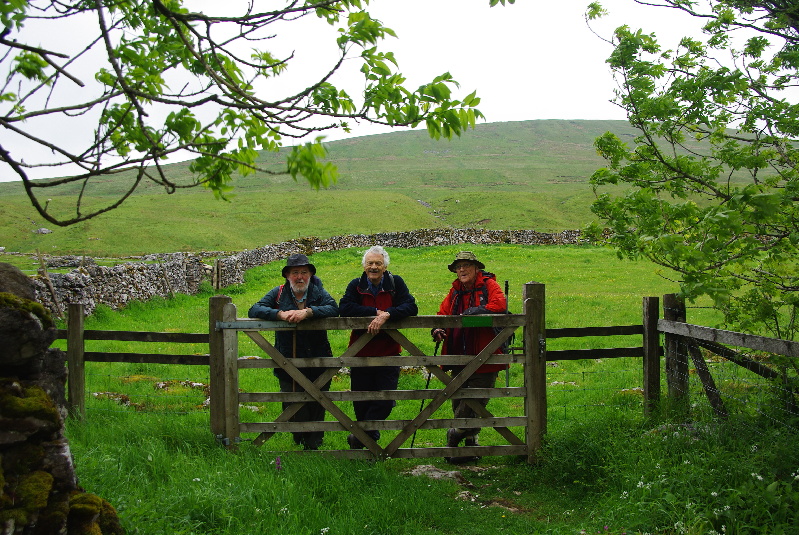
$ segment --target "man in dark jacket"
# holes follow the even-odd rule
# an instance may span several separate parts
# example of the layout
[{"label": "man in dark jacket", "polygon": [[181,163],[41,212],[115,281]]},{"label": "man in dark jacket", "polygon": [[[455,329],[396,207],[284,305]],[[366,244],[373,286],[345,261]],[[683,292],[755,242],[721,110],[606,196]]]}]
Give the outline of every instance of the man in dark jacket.
[{"label": "man in dark jacket", "polygon": [[[380,332],[381,328],[389,318],[399,319],[416,315],[418,311],[415,299],[410,293],[403,279],[387,270],[390,258],[386,250],[380,246],[372,246],[363,256],[362,263],[364,270],[363,274],[350,282],[340,302],[340,314],[345,317],[375,317],[366,330],[375,335],[356,356],[391,356],[400,354],[401,346],[385,332]],[[351,367],[351,391],[372,391],[393,390],[397,389],[400,366]],[[353,401],[357,421],[372,420],[386,420],[396,403],[394,400]],[[365,447],[354,435],[350,434],[347,439],[351,448],[356,449]],[[354,330],[351,334],[350,346],[363,334],[364,330]],[[379,430],[368,430],[367,434],[376,441],[381,437]]]},{"label": "man in dark jacket", "polygon": [[[457,276],[440,307],[437,315],[458,315],[501,314],[507,311],[507,300],[496,279],[495,275],[485,270],[485,266],[471,251],[461,251],[447,268]],[[432,329],[432,336],[436,342],[444,342],[441,354],[456,355],[477,355],[496,337],[492,327],[459,327],[447,329]],[[484,364],[463,384],[463,388],[494,388],[500,370],[508,368],[508,364]],[[467,446],[478,445],[477,437],[480,428],[454,428],[447,431],[447,447],[457,447],[462,440]],[[454,418],[473,418],[477,415],[464,399],[453,399],[452,403]],[[457,463],[472,459],[471,457],[444,458],[451,462]],[[488,402],[488,398],[476,400],[485,407]],[[454,372],[458,374],[463,367],[455,367]],[[501,347],[493,353],[502,353]]]},{"label": "man in dark jacket", "polygon": [[[316,269],[304,254],[294,254],[289,257],[282,273],[287,283],[272,289],[259,301],[249,309],[248,317],[272,321],[282,321],[297,323],[313,318],[336,317],[338,313],[338,307],[334,299],[324,288],[322,282],[316,275]],[[306,358],[333,357],[326,330],[304,330],[302,331],[275,331],[275,348],[288,358]],[[325,410],[318,402],[308,402],[292,417],[292,421],[320,421],[324,419]],[[293,433],[294,441],[305,449],[317,449],[322,445],[323,431]],[[273,372],[279,381],[281,392],[294,392],[303,391],[286,371],[276,367]],[[311,382],[324,373],[326,368],[299,368]],[[331,382],[329,380],[321,389],[325,391],[329,390]],[[286,410],[292,403],[284,401],[282,409]]]}]

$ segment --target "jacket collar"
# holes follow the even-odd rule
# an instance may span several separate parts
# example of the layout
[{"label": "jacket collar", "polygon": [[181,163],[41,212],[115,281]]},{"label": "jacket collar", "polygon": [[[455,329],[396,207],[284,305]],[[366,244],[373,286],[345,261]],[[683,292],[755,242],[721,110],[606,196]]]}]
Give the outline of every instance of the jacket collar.
[{"label": "jacket collar", "polygon": [[465,289],[459,279],[457,278],[453,281],[452,285],[455,290],[460,292],[473,291],[481,288],[486,285],[486,279],[495,277],[492,273],[486,272],[482,270],[477,270],[477,273],[473,290],[465,290]]},{"label": "jacket collar", "polygon": [[[393,280],[390,275],[390,271],[386,270],[383,274],[382,283],[382,291],[386,291],[389,292],[394,290]],[[359,290],[364,291],[364,292],[368,291],[368,279],[365,271],[360,278],[358,285]]]}]

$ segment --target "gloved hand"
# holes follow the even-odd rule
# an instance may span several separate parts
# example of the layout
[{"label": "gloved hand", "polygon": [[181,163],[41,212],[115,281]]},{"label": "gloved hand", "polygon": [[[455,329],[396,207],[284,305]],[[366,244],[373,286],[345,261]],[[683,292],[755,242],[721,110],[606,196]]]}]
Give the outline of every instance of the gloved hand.
[{"label": "gloved hand", "polygon": [[471,307],[466,309],[462,314],[463,315],[489,314],[489,311],[484,306],[481,306],[477,307]]}]

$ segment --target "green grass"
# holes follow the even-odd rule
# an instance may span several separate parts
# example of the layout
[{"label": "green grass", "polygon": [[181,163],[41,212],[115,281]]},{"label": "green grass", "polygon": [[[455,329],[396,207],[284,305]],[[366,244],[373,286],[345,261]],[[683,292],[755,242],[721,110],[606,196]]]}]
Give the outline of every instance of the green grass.
[{"label": "green grass", "polygon": [[[339,166],[340,181],[329,190],[315,191],[287,176],[260,174],[236,179],[232,202],[217,201],[203,188],[185,189],[169,196],[149,182],[118,209],[90,221],[65,228],[51,226],[34,211],[18,182],[0,183],[0,226],[3,230],[2,245],[8,252],[121,256],[180,251],[238,251],[305,236],[327,236],[440,227],[480,227],[492,229],[532,229],[543,232],[579,229],[594,219],[589,209],[593,196],[587,177],[604,164],[592,146],[594,138],[611,129],[628,139],[634,130],[624,121],[527,121],[478,125],[476,130],[452,141],[432,141],[425,132],[401,132],[330,142],[330,159]],[[125,189],[125,174],[88,183],[82,202],[84,210],[109,203]],[[74,216],[75,195],[80,191],[76,185],[43,192],[53,213],[63,217]],[[188,163],[166,165],[170,178],[181,184],[189,181]],[[264,165],[278,171],[285,167],[283,154],[263,154]],[[50,234],[34,234],[41,226],[54,231]],[[15,260],[5,254],[2,261]]]},{"label": "green grass", "polygon": [[[260,449],[245,441],[236,454],[222,449],[210,435],[208,411],[203,405],[209,370],[196,366],[87,363],[87,391],[107,394],[87,399],[88,420],[68,422],[68,434],[81,486],[112,501],[129,533],[216,535],[251,533],[328,535],[361,534],[795,533],[799,521],[797,421],[784,418],[770,389],[721,375],[736,418],[714,422],[699,391],[692,393],[694,422],[679,419],[665,402],[662,411],[644,419],[639,392],[642,365],[636,358],[562,362],[547,367],[548,431],[538,464],[529,465],[514,458],[485,458],[472,470],[462,468],[462,483],[406,475],[420,463],[451,471],[443,460],[393,460],[373,464],[297,454],[288,433],[278,434]],[[118,210],[92,221],[39,236],[32,231],[46,225],[27,204],[16,183],[0,184],[0,219],[6,251],[119,256],[178,251],[238,251],[298,237],[407,230],[441,226],[554,231],[579,228],[591,220],[588,176],[603,163],[592,147],[593,138],[610,129],[629,140],[634,133],[625,122],[573,121],[535,121],[484,125],[451,142],[432,142],[424,132],[403,132],[330,143],[330,156],[339,166],[342,180],[328,191],[314,192],[284,176],[256,175],[238,180],[233,203],[216,202],[206,191],[182,190],[168,197],[150,183]],[[453,277],[445,268],[459,249],[472,248],[502,282],[510,280],[510,310],[521,312],[521,286],[529,280],[546,284],[546,315],[548,328],[634,324],[641,322],[641,298],[677,291],[670,274],[644,262],[619,261],[611,250],[593,247],[465,246],[391,249],[391,269],[406,278],[423,314],[434,314]],[[132,304],[117,312],[101,307],[86,321],[86,329],[207,332],[209,286],[199,294]],[[331,294],[339,299],[348,281],[360,273],[361,249],[314,254],[312,259]],[[280,281],[281,261],[248,271],[244,286],[225,289],[244,317],[249,306]],[[91,342],[88,350],[205,354],[202,345]],[[548,349],[638,346],[641,337],[549,340]],[[247,391],[275,391],[278,383],[268,371],[246,370],[239,385]],[[117,180],[104,179],[88,186],[86,203],[106,202],[123,189]],[[688,311],[688,321],[713,327],[719,317],[699,303]],[[495,400],[488,406],[498,416],[522,414],[519,398]],[[276,415],[277,409],[263,405],[241,409],[242,420],[264,421]],[[47,194],[62,215],[77,188]],[[419,402],[399,403],[391,417],[408,419],[418,413]],[[442,445],[443,431],[420,431],[415,444]],[[401,376],[400,388],[422,388],[425,377],[412,371]],[[324,448],[344,448],[346,432],[326,433]],[[427,332],[406,332],[427,353],[434,349]],[[173,164],[168,173],[177,182],[188,181],[187,164]],[[330,333],[336,354],[346,347],[347,333]],[[262,354],[242,335],[239,356]],[[264,163],[277,171],[284,165],[278,155],[264,155]],[[495,431],[481,432],[481,444],[502,443]],[[757,393],[762,416],[754,419],[747,410]],[[521,385],[521,366],[512,367],[510,384]],[[349,388],[346,374],[335,378],[333,389]],[[5,255],[0,260],[32,264],[31,258]],[[726,372],[714,363],[714,374]],[[447,416],[446,405],[435,416]]]},{"label": "green grass", "polygon": [[[87,422],[69,421],[68,434],[82,486],[114,503],[129,533],[237,534],[242,533],[373,534],[614,533],[721,533],[722,524],[732,533],[793,533],[799,501],[796,423],[738,417],[727,422],[704,420],[686,426],[665,409],[649,418],[643,418],[640,395],[630,389],[640,385],[640,362],[636,358],[565,362],[547,368],[549,388],[548,432],[539,462],[532,466],[514,458],[485,458],[473,470],[462,468],[462,483],[407,475],[418,464],[452,470],[443,460],[393,460],[373,464],[297,454],[289,434],[278,434],[259,449],[245,441],[236,453],[228,452],[213,442],[202,390],[174,383],[184,380],[208,382],[204,367],[88,363],[88,391],[125,392],[135,404],[126,407],[112,399],[89,399]],[[548,328],[640,323],[641,297],[675,291],[671,283],[646,262],[620,262],[610,250],[592,247],[473,246],[473,250],[501,280],[511,280],[510,305],[513,312],[521,311],[520,285],[531,280],[545,283]],[[206,286],[202,294],[137,303],[115,312],[102,308],[87,320],[86,328],[201,332],[207,329],[207,308],[211,290]],[[419,302],[420,314],[434,314],[453,276],[445,268],[459,247],[391,249],[391,269],[405,278]],[[338,299],[349,280],[359,274],[360,249],[313,254],[311,258],[330,292]],[[282,261],[248,271],[246,285],[225,289],[239,309],[239,316],[279,280]],[[278,385],[269,371],[245,370],[240,385],[244,391],[275,391]],[[489,408],[499,416],[521,414],[520,399],[493,400]],[[266,422],[278,413],[275,407],[242,408],[241,419]],[[416,445],[443,445],[443,431],[426,431],[418,434]],[[712,326],[715,317],[706,308],[689,309],[689,321]],[[410,418],[419,411],[419,402],[400,402],[391,418]],[[94,342],[91,350],[154,350],[127,344]],[[345,448],[345,432],[326,433],[324,448]],[[403,373],[400,388],[423,388],[422,374]],[[433,351],[428,333],[405,333],[427,351]],[[586,339],[552,340],[550,349],[586,345]],[[335,354],[346,347],[347,333],[331,333]],[[612,346],[636,345],[635,337],[619,337],[604,342]],[[492,429],[481,433],[482,444],[503,443]],[[239,355],[260,354],[242,335]],[[164,352],[200,352],[202,347],[161,347]],[[348,389],[349,379],[343,374],[334,379],[333,389]],[[514,386],[521,384],[521,367],[515,365],[509,379]],[[160,381],[174,381],[166,391],[154,386]],[[436,415],[445,417],[450,408],[441,407]]]}]

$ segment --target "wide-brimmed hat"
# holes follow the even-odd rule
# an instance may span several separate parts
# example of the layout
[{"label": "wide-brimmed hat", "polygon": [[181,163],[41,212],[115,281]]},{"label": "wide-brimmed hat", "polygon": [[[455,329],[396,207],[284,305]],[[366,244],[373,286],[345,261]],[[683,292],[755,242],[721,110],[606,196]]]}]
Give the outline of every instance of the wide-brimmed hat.
[{"label": "wide-brimmed hat", "polygon": [[289,256],[287,260],[286,265],[282,270],[282,275],[284,278],[287,276],[287,272],[290,268],[304,266],[308,266],[310,270],[312,275],[315,275],[316,269],[314,265],[310,263],[307,256],[303,254],[294,254]]},{"label": "wide-brimmed hat", "polygon": [[456,272],[455,268],[454,266],[461,261],[467,261],[472,263],[476,265],[478,269],[484,269],[485,265],[477,259],[473,252],[467,251],[462,251],[456,254],[455,260],[447,267],[452,272]]}]

